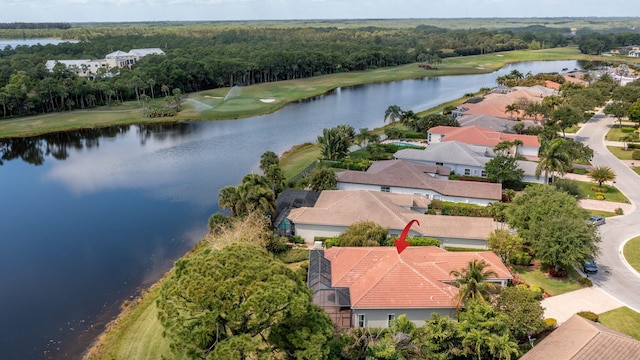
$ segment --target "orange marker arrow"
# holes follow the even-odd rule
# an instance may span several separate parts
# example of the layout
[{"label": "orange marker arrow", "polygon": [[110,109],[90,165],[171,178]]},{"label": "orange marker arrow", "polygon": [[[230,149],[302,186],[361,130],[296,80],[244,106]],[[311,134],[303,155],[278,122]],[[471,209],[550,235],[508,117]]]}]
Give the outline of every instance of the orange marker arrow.
[{"label": "orange marker arrow", "polygon": [[399,239],[394,239],[394,242],[397,249],[398,253],[399,254],[411,244],[409,242],[405,240],[414,222],[418,224],[418,226],[420,225],[418,221],[414,219],[409,222],[405,227],[401,234]]}]

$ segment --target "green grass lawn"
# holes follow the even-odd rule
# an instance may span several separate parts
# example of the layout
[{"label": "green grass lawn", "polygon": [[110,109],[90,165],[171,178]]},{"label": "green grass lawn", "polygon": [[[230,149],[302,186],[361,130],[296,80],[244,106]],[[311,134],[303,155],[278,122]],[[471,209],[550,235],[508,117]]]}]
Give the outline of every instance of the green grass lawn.
[{"label": "green grass lawn", "polygon": [[98,359],[159,359],[166,355],[173,359],[182,359],[182,357],[176,357],[172,354],[167,341],[162,335],[163,328],[157,316],[156,300],[159,296],[159,287],[156,287],[144,296],[133,310],[125,316],[121,316],[114,326],[101,335],[100,344],[88,358],[89,360]]},{"label": "green grass lawn", "polygon": [[605,137],[605,140],[612,141],[622,141],[623,138],[627,136],[633,135],[633,132],[623,132],[622,129],[630,129],[635,130],[635,126],[623,125],[621,129],[616,121],[616,125],[613,126],[609,131]]},{"label": "green grass lawn", "polygon": [[[625,203],[629,202],[627,198],[616,188],[608,185],[603,185],[608,189],[606,193],[604,193],[606,202],[607,201]],[[579,185],[584,194],[586,199],[595,199],[595,192],[590,189],[599,184],[591,182],[576,181]]]},{"label": "green grass lawn", "polygon": [[640,273],[640,237],[636,237],[627,242],[623,248],[623,252],[624,256],[627,261],[636,271]]},{"label": "green grass lawn", "polygon": [[624,150],[622,147],[612,146],[607,146],[608,149],[613,155],[622,160],[632,160],[632,155],[633,151],[632,149],[628,150]]},{"label": "green grass lawn", "polygon": [[280,159],[280,164],[285,178],[289,179],[298,174],[303,170],[321,157],[321,150],[318,144],[307,143],[294,147],[282,155]]},{"label": "green grass lawn", "polygon": [[587,209],[589,216],[593,216],[610,217],[618,215],[613,212],[610,212],[598,210],[593,210]]},{"label": "green grass lawn", "polygon": [[580,289],[583,287],[576,281],[582,277],[574,270],[570,269],[568,272],[568,277],[565,279],[554,279],[547,276],[544,272],[539,269],[534,270],[530,270],[520,266],[514,266],[515,271],[522,276],[523,281],[531,285],[539,286],[553,296]]},{"label": "green grass lawn", "polygon": [[627,307],[620,307],[620,308],[609,311],[599,315],[599,322],[608,327],[633,337],[634,338],[640,340],[640,313],[634,311]]}]

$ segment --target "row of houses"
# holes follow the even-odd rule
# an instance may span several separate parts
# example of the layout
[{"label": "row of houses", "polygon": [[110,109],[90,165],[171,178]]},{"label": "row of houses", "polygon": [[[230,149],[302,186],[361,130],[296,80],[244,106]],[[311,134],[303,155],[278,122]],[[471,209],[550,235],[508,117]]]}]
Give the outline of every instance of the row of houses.
[{"label": "row of houses", "polygon": [[120,51],[120,50],[107,54],[104,59],[60,60],[47,60],[45,66],[47,70],[52,71],[57,64],[61,64],[73,71],[78,75],[84,77],[92,77],[97,75],[101,71],[108,71],[112,69],[117,69],[127,67],[129,68],[142,58],[149,55],[166,55],[160,48],[142,48],[140,49],[133,49],[128,52]]},{"label": "row of houses", "polygon": [[[497,274],[489,280],[504,287],[512,278],[510,272],[494,253],[487,251],[487,239],[492,232],[504,226],[490,218],[430,215],[425,213],[433,200],[439,200],[485,206],[502,199],[502,185],[490,182],[449,180],[451,173],[477,178],[486,177],[485,164],[496,156],[493,148],[504,141],[514,143],[511,154],[517,153],[531,160],[537,159],[540,144],[537,137],[514,134],[511,128],[516,121],[504,119],[506,105],[519,101],[540,101],[544,96],[557,93],[555,89],[533,88],[499,89],[482,100],[455,110],[462,127],[436,126],[427,133],[429,145],[424,149],[403,149],[394,154],[395,160],[376,161],[365,171],[346,170],[336,173],[337,189],[314,194],[298,191],[282,194],[289,207],[280,205],[276,226],[287,234],[301,236],[310,247],[316,240],[338,236],[356,222],[371,221],[387,229],[391,237],[397,237],[411,220],[419,220],[410,230],[408,236],[437,238],[442,247],[410,247],[400,253],[393,247],[330,248],[313,250],[310,257],[308,284],[313,291],[314,302],[324,308],[338,328],[365,327],[386,327],[402,313],[419,327],[434,313],[453,316],[457,310],[457,288],[451,285],[451,271],[463,269],[472,260],[482,260]],[[535,178],[536,162],[522,160],[517,165],[525,171],[524,181],[545,182]],[[444,247],[458,247],[479,249],[471,252],[448,252]]]}]

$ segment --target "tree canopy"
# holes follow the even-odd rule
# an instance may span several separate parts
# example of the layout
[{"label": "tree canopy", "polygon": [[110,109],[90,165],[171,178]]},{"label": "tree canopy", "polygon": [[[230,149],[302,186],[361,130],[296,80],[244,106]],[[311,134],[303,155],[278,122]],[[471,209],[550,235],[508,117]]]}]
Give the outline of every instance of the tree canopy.
[{"label": "tree canopy", "polygon": [[245,244],[234,244],[219,250],[207,249],[191,257],[176,261],[175,270],[163,284],[158,302],[159,317],[165,329],[165,335],[170,341],[172,350],[193,359],[226,359],[261,358],[274,352],[288,357],[302,359],[325,359],[328,353],[327,341],[333,337],[331,322],[326,313],[312,304],[310,291],[303,280],[285,265],[276,260],[261,247]]},{"label": "tree canopy", "polygon": [[597,243],[601,240],[595,228],[584,221],[589,214],[577,204],[577,200],[569,194],[552,186],[537,185],[528,187],[520,194],[515,197],[507,210],[507,223],[516,230],[521,237],[530,244],[532,249],[537,257],[546,264],[553,266],[557,269],[577,265],[588,256],[598,253]]},{"label": "tree canopy", "polygon": [[503,155],[498,155],[485,164],[485,169],[488,178],[495,182],[502,183],[506,181],[516,182],[520,182],[524,174],[524,170],[519,168],[515,157]]},{"label": "tree canopy", "polygon": [[383,228],[379,225],[371,221],[361,221],[351,225],[342,233],[338,237],[340,246],[379,246],[383,244],[387,238],[388,234],[388,230]]}]

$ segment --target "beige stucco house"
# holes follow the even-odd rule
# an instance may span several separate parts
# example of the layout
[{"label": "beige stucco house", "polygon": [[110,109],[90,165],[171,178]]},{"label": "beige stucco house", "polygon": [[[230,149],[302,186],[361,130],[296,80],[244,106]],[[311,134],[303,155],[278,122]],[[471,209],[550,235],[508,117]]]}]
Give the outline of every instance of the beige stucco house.
[{"label": "beige stucco house", "polygon": [[342,190],[357,190],[378,191],[402,194],[418,194],[430,199],[435,199],[459,203],[470,203],[484,206],[496,201],[500,201],[502,196],[502,185],[493,183],[450,180],[447,177],[451,171],[448,167],[441,164],[429,164],[397,159],[374,162],[367,171],[343,171],[336,174],[337,180],[337,189]]},{"label": "beige stucco house", "polygon": [[497,227],[492,218],[465,217],[434,215],[423,214],[428,206],[428,200],[421,195],[388,193],[377,191],[351,190],[331,190],[322,192],[313,207],[302,207],[291,210],[287,218],[292,223],[293,233],[305,239],[306,244],[313,244],[316,238],[335,237],[343,232],[352,224],[368,220],[388,229],[390,236],[398,236],[409,222],[414,219],[419,221],[419,225],[415,224],[409,232],[409,236],[422,236],[435,238],[441,240],[441,246],[487,249],[486,239]]}]

